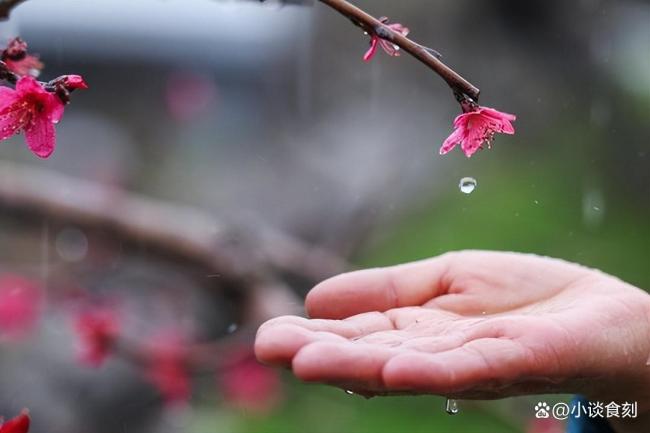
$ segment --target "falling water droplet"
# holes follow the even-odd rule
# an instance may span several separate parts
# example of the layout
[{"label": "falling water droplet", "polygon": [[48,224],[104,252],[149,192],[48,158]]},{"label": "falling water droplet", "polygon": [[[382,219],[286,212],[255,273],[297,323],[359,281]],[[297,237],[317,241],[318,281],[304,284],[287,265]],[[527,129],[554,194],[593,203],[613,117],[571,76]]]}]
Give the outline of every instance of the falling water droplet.
[{"label": "falling water droplet", "polygon": [[588,191],[584,194],[582,202],[583,220],[586,226],[590,228],[595,228],[601,224],[605,217],[606,206],[605,199],[601,191],[596,189],[593,189]]},{"label": "falling water droplet", "polygon": [[345,393],[349,395],[354,395],[354,392],[350,390],[345,390]]},{"label": "falling water droplet", "polygon": [[453,399],[447,399],[446,402],[445,408],[446,412],[450,415],[455,415],[459,413],[459,409],[457,400]]},{"label": "falling water droplet", "polygon": [[475,189],[477,185],[477,180],[471,177],[464,177],[460,180],[459,187],[462,193],[468,194],[472,193]]},{"label": "falling water droplet", "polygon": [[238,328],[238,325],[236,323],[232,323],[228,326],[227,331],[227,333],[232,334],[230,333],[234,333]]}]

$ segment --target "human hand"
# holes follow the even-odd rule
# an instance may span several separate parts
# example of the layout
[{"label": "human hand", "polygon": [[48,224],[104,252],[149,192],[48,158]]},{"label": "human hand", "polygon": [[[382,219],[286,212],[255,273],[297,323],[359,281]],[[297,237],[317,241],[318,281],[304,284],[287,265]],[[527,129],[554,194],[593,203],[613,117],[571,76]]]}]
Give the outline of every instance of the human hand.
[{"label": "human hand", "polygon": [[262,325],[256,339],[256,354],[261,361],[275,365],[290,366],[296,376],[306,381],[328,383],[363,394],[428,393],[467,399],[501,398],[514,395],[560,392],[580,393],[599,401],[638,401],[640,412],[650,411],[650,369],[647,365],[650,353],[650,295],[609,275],[561,260],[514,253],[464,251],[447,254],[427,260],[393,267],[358,271],[334,277],[316,286],[307,296],[306,306],[310,319],[292,316],[276,318]]}]

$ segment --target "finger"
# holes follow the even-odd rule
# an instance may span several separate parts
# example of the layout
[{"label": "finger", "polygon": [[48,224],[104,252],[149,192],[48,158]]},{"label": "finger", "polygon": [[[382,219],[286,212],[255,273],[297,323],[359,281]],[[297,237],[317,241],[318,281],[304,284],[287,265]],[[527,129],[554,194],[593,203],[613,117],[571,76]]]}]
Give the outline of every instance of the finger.
[{"label": "finger", "polygon": [[303,347],[295,356],[292,363],[292,370],[297,377],[305,381],[314,382],[321,382],[335,384],[347,384],[353,389],[376,390],[383,390],[382,375],[383,366],[396,352],[388,348],[369,344],[357,344],[349,342],[340,343],[336,342],[317,342]]},{"label": "finger", "polygon": [[340,319],[361,313],[375,311],[386,311],[392,308],[421,305],[433,297],[437,296],[446,291],[447,283],[445,279],[446,270],[449,265],[449,255],[444,255],[435,258],[393,267],[364,270],[343,274],[322,282],[311,290],[306,299],[306,308],[310,317],[332,319]]},{"label": "finger", "polygon": [[254,348],[257,359],[261,362],[266,364],[280,366],[289,366],[293,357],[303,347],[311,343],[318,341],[348,341],[342,337],[335,334],[323,332],[314,332],[297,325],[289,324],[279,324],[259,331],[256,338]]},{"label": "finger", "polygon": [[355,338],[377,332],[395,329],[392,322],[386,315],[376,312],[371,312],[349,317],[344,320],[310,319],[296,316],[284,316],[272,319],[262,324],[259,329],[258,333],[276,326],[288,324],[301,327],[307,330],[318,332],[327,332],[339,335],[346,338]]},{"label": "finger", "polygon": [[438,394],[449,394],[472,391],[489,391],[493,386],[501,387],[514,382],[524,376],[532,374],[536,370],[537,362],[532,357],[532,352],[516,340],[497,338],[483,338],[468,342],[458,348],[433,354],[423,353],[403,353],[387,361],[382,374],[382,381],[388,389],[405,390]]}]

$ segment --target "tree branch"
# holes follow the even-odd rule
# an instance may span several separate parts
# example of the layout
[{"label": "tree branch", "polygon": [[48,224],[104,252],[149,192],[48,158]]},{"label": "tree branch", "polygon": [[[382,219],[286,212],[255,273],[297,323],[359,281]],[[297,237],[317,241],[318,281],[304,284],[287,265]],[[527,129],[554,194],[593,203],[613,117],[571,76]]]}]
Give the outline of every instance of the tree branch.
[{"label": "tree branch", "polygon": [[26,0],[0,0],[0,20],[6,20],[8,19],[13,8],[15,7]]},{"label": "tree branch", "polygon": [[160,201],[49,171],[0,161],[0,208],[22,214],[42,216],[87,228],[108,231],[118,239],[147,246],[151,251],[200,266],[208,273],[219,275],[222,282],[233,280],[239,286],[249,287],[265,286],[288,275],[315,282],[342,271],[348,267],[344,260],[325,250],[310,246],[290,236],[266,226],[256,223],[246,225],[224,222],[201,210]]},{"label": "tree branch", "polygon": [[358,26],[368,33],[373,34],[398,46],[434,71],[442,78],[443,78],[455,93],[471,97],[474,101],[478,101],[480,90],[445,64],[441,61],[425,47],[393,30],[384,23],[350,3],[344,0],[318,0],[322,3],[334,9],[351,20]]},{"label": "tree branch", "polygon": [[[389,26],[347,1],[343,0],[318,0],[348,18],[355,24],[368,33],[395,44],[437,73],[450,86],[460,103],[464,101],[464,96],[470,97],[474,103],[478,101],[480,90],[444,63],[426,47],[393,30]],[[27,0],[0,0],[0,20],[6,20],[14,7]],[[300,0],[291,3],[302,3]]]}]

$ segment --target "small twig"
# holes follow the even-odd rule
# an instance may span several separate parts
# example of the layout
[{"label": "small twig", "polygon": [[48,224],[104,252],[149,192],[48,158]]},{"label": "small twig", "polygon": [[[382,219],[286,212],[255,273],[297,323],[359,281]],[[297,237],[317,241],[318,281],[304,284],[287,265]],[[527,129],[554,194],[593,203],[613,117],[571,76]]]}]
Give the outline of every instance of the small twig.
[{"label": "small twig", "polygon": [[398,46],[437,73],[440,77],[444,79],[454,92],[463,94],[470,97],[475,101],[478,101],[480,90],[445,64],[434,54],[426,47],[393,30],[387,25],[350,3],[344,0],[318,0],[322,3],[329,6],[348,18],[355,24],[368,33],[373,34]]},{"label": "small twig", "polygon": [[[440,54],[431,48],[424,46],[393,30],[386,24],[345,0],[317,0],[334,9],[346,17],[369,34],[373,34],[398,46],[437,73],[449,85],[456,95],[466,96],[471,98],[474,102],[478,101],[480,90],[440,60]],[[14,7],[27,0],[0,0],[0,20],[6,20]],[[300,0],[286,3],[302,4]]]},{"label": "small twig", "polygon": [[26,0],[0,0],[0,20],[7,20],[13,8],[15,7]]}]

